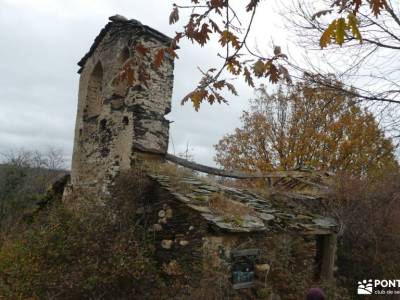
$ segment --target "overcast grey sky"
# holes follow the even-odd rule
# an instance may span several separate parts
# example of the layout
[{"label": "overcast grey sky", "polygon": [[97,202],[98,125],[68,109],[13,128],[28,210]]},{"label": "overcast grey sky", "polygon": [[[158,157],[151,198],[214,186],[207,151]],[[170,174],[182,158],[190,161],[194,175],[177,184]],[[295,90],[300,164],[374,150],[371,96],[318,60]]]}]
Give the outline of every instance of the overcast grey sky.
[{"label": "overcast grey sky", "polygon": [[[49,147],[62,148],[67,156],[71,156],[72,150],[78,86],[77,62],[87,51],[98,33],[108,21],[108,17],[117,13],[136,19],[171,36],[178,27],[169,26],[168,19],[173,1],[161,0],[0,0],[0,35],[2,43],[0,50],[0,152],[22,147],[26,149],[45,149]],[[182,153],[188,142],[193,152],[195,160],[202,163],[213,164],[214,146],[224,134],[230,132],[238,125],[242,110],[247,108],[247,101],[253,92],[243,84],[238,85],[240,97],[230,97],[230,105],[203,105],[199,112],[195,112],[190,104],[181,107],[180,100],[197,82],[199,78],[197,66],[210,66],[218,62],[215,51],[215,44],[202,49],[185,42],[180,51],[180,59],[176,62],[172,112],[167,117],[172,120],[170,136],[175,148],[170,147],[169,152]],[[284,40],[282,33],[278,36],[274,20],[276,19],[270,5],[263,4],[258,22],[263,22],[253,37],[261,38],[266,44],[261,47],[268,49],[271,38]]]}]

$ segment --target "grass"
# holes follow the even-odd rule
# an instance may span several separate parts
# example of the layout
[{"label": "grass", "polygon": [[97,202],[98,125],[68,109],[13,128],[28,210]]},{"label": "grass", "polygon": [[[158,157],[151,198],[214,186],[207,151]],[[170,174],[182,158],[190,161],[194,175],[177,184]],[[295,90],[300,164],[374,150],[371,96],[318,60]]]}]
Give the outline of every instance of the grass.
[{"label": "grass", "polygon": [[210,198],[209,203],[210,208],[215,212],[223,216],[225,219],[233,221],[240,225],[243,216],[250,215],[254,215],[255,211],[250,207],[244,204],[232,200],[228,197],[222,192],[217,193],[213,193]]}]

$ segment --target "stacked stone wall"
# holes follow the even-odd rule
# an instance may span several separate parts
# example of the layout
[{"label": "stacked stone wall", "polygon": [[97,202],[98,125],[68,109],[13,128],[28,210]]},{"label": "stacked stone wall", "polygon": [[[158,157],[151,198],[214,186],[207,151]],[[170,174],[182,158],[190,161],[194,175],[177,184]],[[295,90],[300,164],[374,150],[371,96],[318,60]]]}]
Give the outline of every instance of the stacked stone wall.
[{"label": "stacked stone wall", "polygon": [[[85,63],[81,73],[79,88],[78,105],[71,177],[72,186],[85,190],[91,191],[91,196],[107,196],[110,185],[118,172],[134,167],[135,161],[138,151],[148,149],[161,153],[167,153],[169,135],[169,123],[164,116],[170,112],[173,80],[173,59],[166,58],[160,68],[155,68],[153,63],[156,52],[161,48],[165,47],[165,43],[147,35],[142,35],[133,29],[127,30],[120,24],[115,24],[105,35]],[[133,81],[117,79],[128,63],[132,68]],[[138,44],[150,50],[148,55],[143,55],[135,50]]]}]

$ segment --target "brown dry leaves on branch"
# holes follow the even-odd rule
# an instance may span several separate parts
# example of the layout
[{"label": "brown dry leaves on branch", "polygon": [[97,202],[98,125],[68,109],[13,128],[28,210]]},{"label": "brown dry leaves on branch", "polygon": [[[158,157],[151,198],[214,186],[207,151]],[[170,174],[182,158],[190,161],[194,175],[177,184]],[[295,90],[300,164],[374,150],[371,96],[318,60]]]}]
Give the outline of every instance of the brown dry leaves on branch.
[{"label": "brown dry leaves on branch", "polygon": [[185,5],[174,4],[169,18],[171,25],[179,21],[180,10],[191,10],[188,20],[184,20],[183,31],[178,32],[173,40],[172,46],[176,47],[182,38],[186,38],[193,43],[203,46],[207,44],[213,36],[217,38],[221,51],[217,54],[222,60],[219,68],[212,68],[208,70],[200,70],[202,77],[197,87],[182,99],[182,104],[190,100],[197,111],[203,102],[214,103],[227,103],[223,93],[226,91],[234,95],[238,95],[233,81],[241,76],[250,87],[255,87],[254,78],[267,78],[270,82],[275,83],[282,79],[290,83],[289,71],[280,63],[288,58],[281,52],[280,47],[276,47],[273,55],[269,57],[264,57],[256,51],[252,51],[247,41],[257,8],[261,0],[252,0],[244,1],[243,7],[249,18],[249,23],[243,26],[234,8],[228,0],[193,0],[186,1]]},{"label": "brown dry leaves on branch", "polygon": [[[250,17],[249,23],[243,26],[238,17],[239,13],[235,9],[229,0],[181,0],[185,5],[174,4],[170,17],[170,25],[179,22],[179,10],[191,10],[188,20],[184,20],[183,31],[177,32],[172,44],[175,48],[181,39],[185,38],[202,46],[206,45],[213,35],[217,37],[223,54],[217,53],[224,60],[219,69],[213,68],[206,71],[201,71],[203,76],[196,89],[191,92],[183,98],[182,104],[190,100],[193,104],[195,109],[198,110],[202,102],[215,103],[227,102],[221,92],[225,90],[235,95],[237,94],[231,79],[221,77],[226,73],[234,79],[242,77],[251,88],[255,86],[254,79],[266,78],[272,83],[277,83],[281,80],[291,83],[288,69],[284,66],[287,56],[281,52],[280,47],[275,47],[273,55],[266,57],[262,56],[258,51],[253,51],[247,41],[248,36],[253,23],[254,16],[258,7],[262,0],[248,0],[243,2],[243,8]],[[320,45],[323,49],[332,43],[341,45],[351,38],[362,42],[362,37],[359,28],[358,13],[361,8],[366,7],[372,11],[376,18],[387,6],[386,0],[333,0],[330,8],[315,13],[313,18],[318,18],[336,12],[339,16],[333,20],[322,34],[320,40]]]},{"label": "brown dry leaves on branch", "polygon": [[[346,170],[357,175],[365,175],[395,166],[394,149],[391,140],[385,137],[373,115],[363,109],[355,103],[355,98],[346,94],[338,92],[335,88],[330,89],[316,84],[304,84],[299,83],[287,90],[282,88],[275,94],[268,94],[264,88],[258,89],[258,98],[252,102],[252,109],[242,115],[242,126],[235,129],[234,133],[225,136],[215,147],[217,152],[216,161],[226,169],[232,169],[253,172],[259,171],[263,172],[275,170],[289,170],[300,166],[337,171]],[[330,83],[333,87],[342,85],[332,78]]]},{"label": "brown dry leaves on branch", "polygon": [[331,21],[321,36],[320,43],[321,48],[326,48],[330,43],[335,43],[341,46],[346,40],[355,39],[362,43],[362,37],[359,28],[358,14],[360,13],[360,9],[365,6],[368,6],[371,11],[376,18],[380,15],[383,10],[390,9],[386,0],[337,0],[332,3],[332,9],[326,9],[318,12],[313,15],[313,20],[329,14],[337,13],[337,17]]},{"label": "brown dry leaves on branch", "polygon": [[[263,0],[243,0],[241,6],[228,0],[181,0],[181,4],[173,4],[172,10],[169,17],[169,23],[174,24],[181,21],[180,16],[180,11],[189,11],[190,15],[183,22],[182,29],[176,33],[169,46],[153,51],[141,45],[136,45],[136,51],[143,56],[152,56],[153,68],[160,68],[166,58],[167,54],[174,59],[178,57],[176,52],[182,39],[186,39],[203,47],[214,37],[218,40],[220,48],[217,55],[221,60],[221,66],[204,70],[199,67],[202,77],[196,88],[183,97],[182,104],[190,100],[197,112],[203,102],[214,103],[227,103],[224,92],[228,92],[237,96],[234,80],[242,77],[249,87],[255,87],[255,79],[266,79],[271,83],[277,83],[282,80],[291,85],[291,78],[286,67],[287,57],[277,45],[273,50],[273,54],[266,57],[261,54],[255,49],[247,41],[257,9]],[[333,43],[341,45],[352,38],[362,42],[362,38],[359,28],[358,14],[361,8],[367,7],[377,18],[383,10],[390,8],[385,0],[333,0],[330,8],[316,12],[313,16],[313,20],[336,13],[338,17],[333,19],[322,33],[320,40],[320,47],[324,48]],[[130,85],[137,81],[144,80],[145,85],[148,78],[144,68],[140,68],[140,64],[132,60],[125,63],[115,82],[127,81]],[[243,25],[238,16],[241,9],[245,11],[249,19],[248,23]],[[137,77],[140,72],[141,78]]]},{"label": "brown dry leaves on branch", "polygon": [[178,57],[174,49],[170,47],[154,48],[150,48],[146,46],[139,42],[132,44],[129,50],[129,53],[135,53],[138,55],[129,55],[129,58],[124,62],[115,78],[113,79],[112,84],[114,85],[118,85],[125,82],[128,86],[132,86],[136,84],[143,84],[144,86],[148,86],[148,82],[151,78],[147,70],[150,67],[157,69],[160,68],[167,56],[167,55],[172,58]]}]

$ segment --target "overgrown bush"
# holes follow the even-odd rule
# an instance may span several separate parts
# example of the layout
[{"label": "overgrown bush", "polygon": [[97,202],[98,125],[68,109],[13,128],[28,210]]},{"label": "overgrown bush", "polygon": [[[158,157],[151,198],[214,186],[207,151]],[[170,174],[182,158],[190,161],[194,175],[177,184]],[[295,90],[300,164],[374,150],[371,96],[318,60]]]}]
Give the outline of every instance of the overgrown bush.
[{"label": "overgrown bush", "polygon": [[[141,171],[132,170],[121,174],[114,184],[112,199],[103,201],[72,196],[66,201],[50,201],[48,205],[33,215],[33,220],[29,224],[21,222],[6,235],[0,245],[0,299],[151,299],[193,299],[192,288],[186,284],[188,274],[174,275],[155,259],[154,231],[147,228],[148,222],[137,214],[143,203],[152,199],[154,190],[153,182]],[[208,281],[198,285],[207,295],[216,293],[216,285],[208,285]],[[202,295],[200,299],[210,299]]]},{"label": "overgrown bush", "polygon": [[[0,299],[151,299],[156,298],[152,293],[158,294],[162,284],[158,277],[158,271],[152,258],[151,234],[145,229],[135,224],[133,210],[136,197],[141,197],[145,190],[138,184],[139,189],[135,189],[125,201],[111,201],[99,206],[94,205],[84,211],[74,211],[64,204],[56,203],[37,214],[32,224],[18,227],[18,231],[7,237],[0,250]],[[74,201],[87,201],[82,199]]]},{"label": "overgrown bush", "polygon": [[352,295],[355,295],[356,281],[372,278],[396,279],[400,273],[400,177],[398,172],[390,172],[378,178],[361,179],[341,174],[338,178],[337,188],[330,204],[330,208],[337,216],[341,222],[341,228],[338,241],[338,276]]}]

